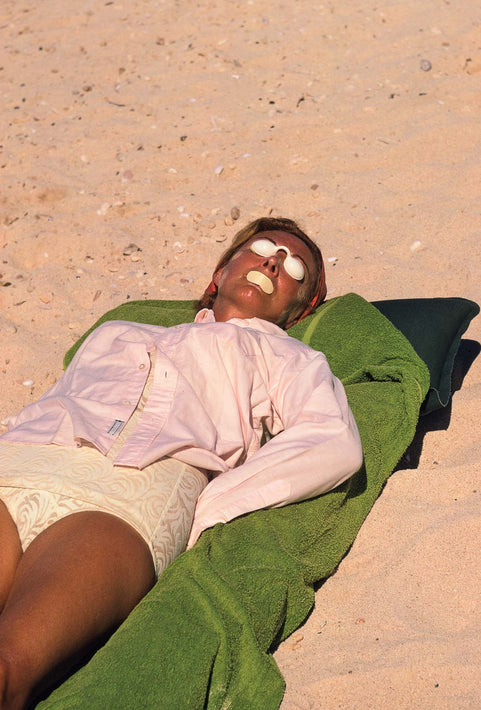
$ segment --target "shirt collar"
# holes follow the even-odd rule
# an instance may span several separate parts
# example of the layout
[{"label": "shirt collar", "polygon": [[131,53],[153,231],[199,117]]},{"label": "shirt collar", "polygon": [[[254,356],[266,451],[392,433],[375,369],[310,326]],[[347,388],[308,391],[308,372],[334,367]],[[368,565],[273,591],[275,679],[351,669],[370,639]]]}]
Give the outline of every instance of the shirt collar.
[{"label": "shirt collar", "polygon": [[[267,333],[287,336],[286,332],[274,323],[258,318],[233,318],[226,321],[241,327],[252,328]],[[197,323],[214,323],[216,322],[213,310],[204,308],[197,313],[194,322]]]}]

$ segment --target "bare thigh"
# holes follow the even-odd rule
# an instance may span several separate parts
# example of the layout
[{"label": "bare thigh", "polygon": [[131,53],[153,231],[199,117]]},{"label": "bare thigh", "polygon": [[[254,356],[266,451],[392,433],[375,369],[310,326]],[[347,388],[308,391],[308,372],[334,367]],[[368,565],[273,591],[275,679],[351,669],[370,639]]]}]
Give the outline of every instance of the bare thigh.
[{"label": "bare thigh", "polygon": [[110,514],[95,511],[75,513],[62,519],[48,528],[33,541],[22,556],[3,612],[0,616],[0,671],[2,666],[9,694],[17,701],[19,707],[33,689],[55,669],[78,654],[95,640],[114,630],[125,618],[155,582],[154,566],[149,548],[143,539],[130,525]]}]

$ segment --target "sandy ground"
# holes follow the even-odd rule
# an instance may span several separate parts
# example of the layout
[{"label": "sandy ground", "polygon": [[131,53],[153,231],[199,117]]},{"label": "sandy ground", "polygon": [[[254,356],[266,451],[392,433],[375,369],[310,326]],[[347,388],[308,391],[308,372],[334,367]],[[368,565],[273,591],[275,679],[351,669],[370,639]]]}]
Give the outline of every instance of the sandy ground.
[{"label": "sandy ground", "polygon": [[[238,227],[254,217],[270,214],[294,217],[318,240],[327,261],[328,297],[354,290],[369,300],[454,295],[481,301],[480,142],[481,18],[476,0],[386,1],[374,7],[358,0],[269,2],[265,0],[193,2],[33,0],[3,0],[0,9],[1,44],[0,81],[2,112],[0,282],[0,420],[35,399],[61,374],[63,352],[106,310],[129,299],[196,297],[207,284],[213,264]],[[422,421],[413,469],[407,458],[391,479],[337,573],[316,594],[316,608],[303,628],[277,650],[276,659],[288,683],[282,710],[353,708],[480,708],[481,613],[479,576],[481,520],[479,401],[481,390],[481,357],[476,358],[449,410]],[[465,338],[480,341],[481,320],[476,319]]]}]

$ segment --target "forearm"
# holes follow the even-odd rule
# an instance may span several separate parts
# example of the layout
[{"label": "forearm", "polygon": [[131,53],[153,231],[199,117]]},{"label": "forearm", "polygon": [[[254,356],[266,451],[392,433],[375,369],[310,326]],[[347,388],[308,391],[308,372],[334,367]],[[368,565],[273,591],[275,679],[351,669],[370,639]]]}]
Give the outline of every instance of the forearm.
[{"label": "forearm", "polygon": [[289,503],[306,499],[328,491],[340,484],[359,469],[362,463],[362,448],[354,420],[351,414],[348,422],[327,416],[322,422],[310,423],[304,422],[281,433],[266,444],[246,463],[217,477],[206,487],[198,501],[191,535],[189,541],[190,548],[203,530],[219,522],[226,522],[241,515],[258,509],[283,506]]}]

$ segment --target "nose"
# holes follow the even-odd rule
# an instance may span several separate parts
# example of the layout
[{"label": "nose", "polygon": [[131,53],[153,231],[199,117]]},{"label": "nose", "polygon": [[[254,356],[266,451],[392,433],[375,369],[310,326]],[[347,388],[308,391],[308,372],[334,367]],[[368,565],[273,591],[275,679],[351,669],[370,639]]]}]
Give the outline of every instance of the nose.
[{"label": "nose", "polygon": [[282,262],[286,255],[284,252],[278,251],[273,255],[269,257],[265,257],[263,264],[270,272],[272,274],[277,276],[281,267]]}]

